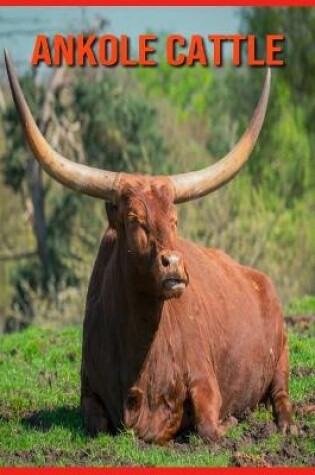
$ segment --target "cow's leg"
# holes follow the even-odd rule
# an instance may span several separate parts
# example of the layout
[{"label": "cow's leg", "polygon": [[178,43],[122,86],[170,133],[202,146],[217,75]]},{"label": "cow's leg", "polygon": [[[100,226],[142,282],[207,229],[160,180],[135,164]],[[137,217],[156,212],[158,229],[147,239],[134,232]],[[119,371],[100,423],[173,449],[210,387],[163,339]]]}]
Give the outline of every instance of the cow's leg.
[{"label": "cow's leg", "polygon": [[105,409],[97,395],[93,393],[89,386],[88,380],[85,374],[84,370],[82,370],[81,377],[81,406],[83,413],[84,425],[88,433],[92,436],[94,436],[101,432],[105,432],[108,431],[108,420]]},{"label": "cow's leg", "polygon": [[278,427],[283,433],[287,432],[290,426],[292,409],[289,399],[288,394],[289,368],[288,347],[286,341],[285,342],[281,356],[280,356],[270,388],[270,396],[274,414]]},{"label": "cow's leg", "polygon": [[207,441],[212,440],[210,441],[216,440],[223,435],[223,434],[227,429],[226,424],[221,424],[219,419],[222,400],[220,392],[216,382],[212,385],[209,381],[203,380],[199,380],[192,383],[190,387],[190,395],[193,407],[197,431],[200,436]]}]

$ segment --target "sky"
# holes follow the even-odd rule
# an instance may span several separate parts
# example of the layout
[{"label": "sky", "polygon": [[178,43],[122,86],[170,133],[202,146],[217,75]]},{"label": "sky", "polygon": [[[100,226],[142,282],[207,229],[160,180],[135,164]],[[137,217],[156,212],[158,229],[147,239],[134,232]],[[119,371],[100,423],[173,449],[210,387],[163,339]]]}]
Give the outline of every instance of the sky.
[{"label": "sky", "polygon": [[[148,31],[153,31],[157,33],[180,33],[187,37],[193,34],[204,35],[226,33],[233,34],[238,32],[240,22],[238,8],[228,7],[90,7],[83,8],[73,7],[0,7],[0,49],[8,47],[16,65],[20,69],[24,69],[28,64],[32,55],[36,35],[40,33],[51,36],[58,33],[64,35],[81,31],[84,26],[95,23],[97,17],[103,17],[111,21],[106,31],[116,35],[127,34],[132,38]],[[0,59],[0,66],[4,61]]]}]

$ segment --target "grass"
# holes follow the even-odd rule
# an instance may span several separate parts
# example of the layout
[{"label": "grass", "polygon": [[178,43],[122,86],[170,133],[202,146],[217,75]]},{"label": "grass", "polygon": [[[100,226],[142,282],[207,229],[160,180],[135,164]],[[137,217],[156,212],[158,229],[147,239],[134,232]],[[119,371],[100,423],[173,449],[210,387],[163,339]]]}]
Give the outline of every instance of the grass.
[{"label": "grass", "polygon": [[[68,466],[208,466],[252,465],[315,465],[314,415],[304,416],[300,413],[295,417],[300,434],[284,437],[276,432],[271,414],[262,407],[253,415],[230,430],[221,443],[205,445],[195,434],[188,435],[187,440],[175,441],[165,447],[147,445],[136,439],[131,431],[116,436],[102,435],[93,439],[88,437],[83,430],[79,406],[79,383],[81,330],[77,328],[54,330],[31,328],[23,332],[0,337],[0,466],[41,466],[45,465]],[[292,327],[289,332],[291,367],[292,374],[290,384],[291,398],[298,406],[314,397],[315,379],[315,332],[314,323],[309,323],[307,328]]]},{"label": "grass", "polygon": [[285,314],[288,315],[310,315],[315,314],[315,296],[306,296],[302,298],[294,298],[290,303],[285,309]]}]

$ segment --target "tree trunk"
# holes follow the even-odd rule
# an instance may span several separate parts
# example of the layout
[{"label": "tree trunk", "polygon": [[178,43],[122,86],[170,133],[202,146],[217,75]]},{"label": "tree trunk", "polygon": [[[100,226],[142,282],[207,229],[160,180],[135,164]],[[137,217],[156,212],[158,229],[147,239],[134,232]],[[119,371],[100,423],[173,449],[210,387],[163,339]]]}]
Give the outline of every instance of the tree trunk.
[{"label": "tree trunk", "polygon": [[46,241],[47,234],[46,230],[45,207],[45,198],[44,193],[42,171],[37,161],[30,155],[27,160],[26,175],[27,185],[33,207],[33,217],[32,224],[37,246],[37,251],[41,264],[43,280],[43,290],[47,292],[47,280],[49,273],[49,262]]}]

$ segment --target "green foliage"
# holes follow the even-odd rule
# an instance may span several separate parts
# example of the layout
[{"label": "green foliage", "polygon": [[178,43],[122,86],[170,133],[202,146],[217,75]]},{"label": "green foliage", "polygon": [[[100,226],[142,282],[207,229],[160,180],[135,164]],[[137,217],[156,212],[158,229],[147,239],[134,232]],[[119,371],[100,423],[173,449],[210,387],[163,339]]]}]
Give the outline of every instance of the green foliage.
[{"label": "green foliage", "polygon": [[315,104],[313,80],[315,70],[315,66],[313,46],[315,41],[315,13],[314,8],[244,8],[241,15],[243,27],[242,28],[245,33],[255,33],[259,39],[259,47],[261,52],[264,48],[265,42],[265,35],[273,31],[285,35],[285,53],[286,67],[282,68],[279,73],[288,85],[293,94],[294,102],[302,107],[307,118],[306,125],[310,132],[314,133],[313,125],[311,120],[314,116]]},{"label": "green foliage", "polygon": [[72,252],[71,247],[73,235],[73,231],[77,214],[80,210],[81,205],[83,200],[81,195],[71,192],[73,191],[65,190],[59,194],[54,193],[50,198],[51,212],[47,226],[47,246],[49,254],[49,264],[53,270],[51,274],[53,280],[49,283],[57,290],[64,285],[69,286],[74,286],[78,284],[77,278],[73,268],[72,262],[80,258]]},{"label": "green foliage", "polygon": [[[265,43],[265,35],[273,31],[285,34],[285,51],[286,67],[273,71],[275,85],[270,104],[268,114],[271,133],[271,137],[265,133],[262,147],[269,147],[270,152],[267,156],[276,157],[277,163],[281,161],[282,165],[279,176],[287,188],[286,194],[291,194],[294,198],[301,197],[308,187],[313,187],[315,182],[314,165],[314,129],[312,125],[314,118],[315,103],[312,76],[315,72],[315,65],[313,52],[315,16],[314,9],[310,8],[247,8],[242,10],[243,32],[248,33],[255,32],[259,39],[259,47],[263,51]],[[271,171],[275,172],[274,166]]]},{"label": "green foliage", "polygon": [[[44,211],[44,220],[43,225],[46,229],[47,240],[45,244],[47,259],[45,266],[38,256],[40,255],[19,261],[10,268],[10,283],[13,288],[8,330],[17,327],[13,322],[17,312],[25,315],[25,326],[34,316],[34,312],[32,299],[34,290],[40,295],[46,295],[65,285],[77,284],[76,273],[68,258],[70,251],[73,232],[73,225],[79,206],[80,196],[63,189],[58,196],[44,182],[39,185],[43,187],[43,193],[49,204]],[[34,178],[31,174],[27,177],[27,169],[33,159],[30,154],[21,128],[19,124],[15,108],[13,104],[7,108],[3,118],[6,137],[6,147],[2,158],[3,162],[3,168],[4,182],[15,192],[14,199],[18,199],[18,193],[23,201],[31,201],[31,188]],[[27,74],[21,81],[24,91],[35,117],[39,115],[44,97],[44,88],[35,87],[33,78]],[[32,213],[36,213],[36,202],[32,202]]]},{"label": "green foliage", "polygon": [[207,113],[207,102],[205,99],[210,90],[212,90],[213,76],[211,70],[200,66],[188,68],[175,68],[169,65],[165,58],[161,57],[158,66],[158,75],[155,69],[139,69],[136,73],[138,77],[150,95],[158,100],[162,98],[167,98],[177,110],[182,120],[190,119],[192,114],[204,117]]},{"label": "green foliage", "polygon": [[[13,105],[4,112],[3,121],[6,147],[2,157],[3,163],[3,172],[4,182],[15,191],[21,191],[25,175],[27,163],[25,149],[26,151],[26,143],[22,128],[17,126],[17,117],[15,108]],[[33,91],[34,87],[33,83],[33,79],[30,74],[26,74],[21,80],[21,85],[27,97],[30,98],[29,104],[36,118],[36,111],[38,111],[43,98],[43,89],[37,89],[34,97]]]},{"label": "green foliage", "polygon": [[[49,198],[49,208],[51,213],[47,218],[47,239],[48,267],[43,269],[39,259],[36,255],[30,259],[19,262],[11,271],[10,281],[14,289],[11,305],[12,307],[12,314],[20,313],[25,315],[25,325],[36,317],[33,299],[35,294],[40,295],[44,290],[49,293],[51,297],[66,287],[79,285],[76,269],[73,268],[73,262],[81,258],[72,252],[73,231],[77,214],[83,198],[79,195],[64,189],[60,194],[52,194]],[[11,319],[10,327],[7,327],[8,330],[15,327]]]},{"label": "green foliage", "polygon": [[90,164],[96,166],[117,171],[150,173],[153,166],[161,171],[165,165],[165,159],[166,151],[162,136],[156,126],[157,110],[142,95],[136,92],[131,93],[125,89],[125,85],[114,76],[108,74],[103,76],[90,87],[90,80],[88,76],[81,76],[75,86],[75,111],[82,119],[82,138],[86,154]]}]

